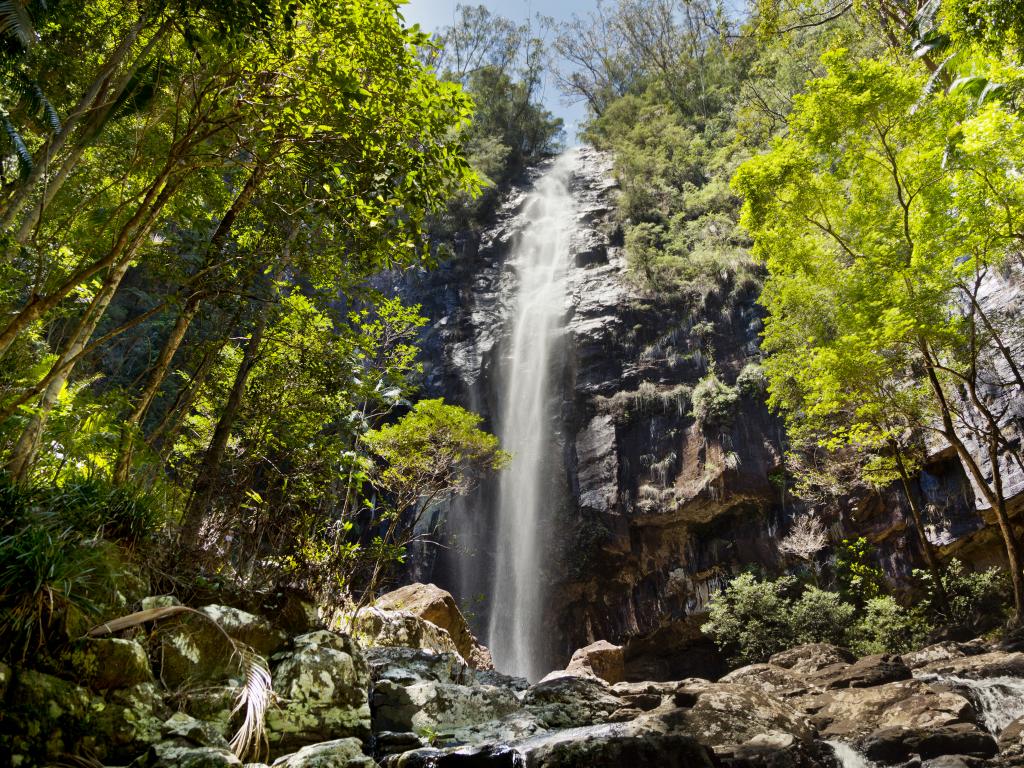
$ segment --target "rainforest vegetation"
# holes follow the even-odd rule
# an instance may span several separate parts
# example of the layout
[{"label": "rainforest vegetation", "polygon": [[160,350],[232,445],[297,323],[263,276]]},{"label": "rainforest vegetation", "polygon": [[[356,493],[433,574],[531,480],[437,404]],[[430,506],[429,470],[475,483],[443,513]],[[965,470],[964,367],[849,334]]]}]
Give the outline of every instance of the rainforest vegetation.
[{"label": "rainforest vegetation", "polygon": [[[758,659],[813,628],[777,622],[794,611],[834,616],[821,638],[894,651],[918,641],[928,626],[992,616],[993,595],[1008,591],[997,573],[940,572],[908,481],[937,440],[959,457],[1003,540],[1016,622],[1024,616],[1024,561],[1008,508],[1001,468],[1023,461],[998,402],[1024,397],[1024,379],[1010,351],[1022,320],[983,308],[980,295],[988,275],[1019,268],[1024,209],[1023,16],[1010,0],[759,1],[742,11],[711,0],[617,0],[563,25],[541,18],[524,26],[471,6],[434,36],[407,23],[392,0],[248,0],[244,2],[15,0],[0,6],[0,440],[4,469],[0,487],[0,631],[15,656],[82,628],[130,569],[177,593],[298,589],[338,608],[364,602],[403,558],[427,506],[464,491],[509,460],[475,415],[439,400],[418,400],[420,310],[373,288],[382,272],[428,269],[485,222],[503,188],[566,142],[562,124],[541,104],[543,78],[555,77],[566,97],[587,104],[583,139],[612,153],[621,192],[619,218],[632,281],[652,299],[726,311],[759,296],[764,318],[763,352],[736,377],[710,365],[691,397],[695,422],[708,429],[727,421],[739,396],[764,396],[786,422],[790,489],[813,504],[872,488],[902,483],[920,536],[925,613],[913,615],[863,580],[865,563],[814,570],[813,555],[780,582],[740,577],[714,606],[707,629],[738,659]],[[772,615],[772,631],[752,632],[763,615]]]}]

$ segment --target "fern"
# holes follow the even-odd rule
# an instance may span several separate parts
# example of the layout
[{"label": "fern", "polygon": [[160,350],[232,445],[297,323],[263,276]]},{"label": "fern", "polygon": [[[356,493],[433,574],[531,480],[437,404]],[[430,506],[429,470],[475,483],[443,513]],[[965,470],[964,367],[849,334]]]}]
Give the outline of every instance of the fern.
[{"label": "fern", "polygon": [[15,37],[26,49],[36,41],[36,34],[33,22],[25,3],[21,0],[0,0],[0,35]]}]

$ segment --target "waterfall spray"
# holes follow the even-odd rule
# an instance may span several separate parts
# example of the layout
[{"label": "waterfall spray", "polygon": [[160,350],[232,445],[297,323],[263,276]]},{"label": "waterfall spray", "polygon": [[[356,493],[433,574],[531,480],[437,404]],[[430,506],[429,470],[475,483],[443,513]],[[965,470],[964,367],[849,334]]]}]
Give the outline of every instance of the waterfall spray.
[{"label": "waterfall spray", "polygon": [[498,666],[503,671],[535,679],[546,670],[541,669],[542,624],[544,601],[542,567],[553,502],[543,489],[551,479],[552,455],[557,450],[552,443],[553,364],[555,351],[563,332],[566,307],[566,275],[570,238],[575,225],[574,208],[568,181],[577,162],[577,152],[571,151],[561,156],[540,178],[525,204],[526,226],[508,261],[517,273],[518,285],[511,331],[511,342],[499,382],[500,419],[497,425],[503,448],[513,454],[512,462],[499,481],[495,563],[488,640]]}]

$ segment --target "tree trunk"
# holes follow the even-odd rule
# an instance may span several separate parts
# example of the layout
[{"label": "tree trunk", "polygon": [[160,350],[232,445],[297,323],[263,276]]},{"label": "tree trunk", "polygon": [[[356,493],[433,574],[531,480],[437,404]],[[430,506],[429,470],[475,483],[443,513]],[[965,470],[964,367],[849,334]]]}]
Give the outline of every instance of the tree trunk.
[{"label": "tree trunk", "polygon": [[899,446],[893,443],[894,456],[904,493],[911,511],[926,565],[930,572],[936,587],[942,608],[948,611],[949,606],[948,599],[942,579],[942,573],[933,547],[926,534],[922,513],[917,498],[911,488],[909,474],[903,461]]},{"label": "tree trunk", "polygon": [[198,293],[188,299],[168,337],[154,366],[150,376],[132,411],[121,427],[118,457],[113,476],[115,483],[122,484],[126,481],[131,463],[135,439],[139,426],[160,389],[175,355],[178,351],[192,321],[198,312],[202,300]]},{"label": "tree trunk", "polygon": [[195,479],[179,537],[179,541],[188,546],[194,546],[197,542],[204,518],[213,495],[234,422],[240,409],[249,376],[257,360],[257,355],[268,320],[268,307],[265,302],[261,306],[235,378],[211,440]]},{"label": "tree trunk", "polygon": [[0,232],[8,230],[14,223],[28,201],[31,194],[48,170],[49,163],[63,148],[83,117],[92,109],[113,75],[125,59],[145,25],[147,19],[139,19],[129,30],[125,37],[117,46],[91,83],[89,88],[66,117],[61,127],[39,151],[33,161],[32,169],[26,178],[18,186],[0,214]]}]

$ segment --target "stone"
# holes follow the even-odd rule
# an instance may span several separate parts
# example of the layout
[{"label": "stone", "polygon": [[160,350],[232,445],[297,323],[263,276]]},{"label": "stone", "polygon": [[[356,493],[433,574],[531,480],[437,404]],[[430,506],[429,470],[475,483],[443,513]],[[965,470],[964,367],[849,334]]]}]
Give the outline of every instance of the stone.
[{"label": "stone", "polygon": [[1013,677],[1024,677],[1024,652],[992,651],[976,655],[957,657],[933,661],[916,668],[915,673],[922,675],[930,674],[944,676],[951,676],[975,679],[1006,676]]},{"label": "stone", "polygon": [[873,732],[859,742],[859,748],[869,759],[889,764],[905,760],[918,754],[923,760],[951,754],[991,757],[997,753],[997,745],[992,736],[971,723],[955,723],[922,730],[888,728]]},{"label": "stone", "polygon": [[624,702],[610,693],[606,684],[593,678],[562,676],[541,681],[527,690],[523,698],[523,706],[549,728],[570,728],[604,723]]},{"label": "stone", "polygon": [[376,762],[362,752],[362,744],[358,738],[344,738],[319,743],[304,747],[295,753],[278,758],[271,764],[277,768],[376,768]]},{"label": "stone", "polygon": [[180,601],[174,595],[160,595],[158,596],[148,596],[143,598],[140,602],[140,609],[145,611],[181,605]]},{"label": "stone", "polygon": [[229,746],[216,722],[200,720],[183,712],[176,712],[163,723],[161,731],[165,739],[184,739],[201,746],[213,747],[226,750]]},{"label": "stone", "polygon": [[373,694],[373,730],[406,730],[422,734],[443,733],[465,726],[499,719],[518,710],[521,704],[512,691],[496,687],[475,685],[471,686],[433,681],[416,682],[410,685],[402,685],[384,679],[375,686]]},{"label": "stone", "polygon": [[368,700],[370,681],[369,667],[359,647],[351,637],[326,630],[322,630],[295,637],[293,649],[276,656],[272,674],[274,690],[279,699],[279,706],[268,710],[266,721],[268,735],[273,755],[280,755],[288,750],[327,740],[350,737],[368,738],[370,734],[370,712]]},{"label": "stone", "polygon": [[807,678],[809,683],[825,689],[871,687],[891,682],[910,679],[913,674],[899,656],[884,654],[874,654],[862,658],[851,664],[834,664],[821,669]]},{"label": "stone", "polygon": [[856,661],[856,656],[846,649],[826,643],[813,643],[797,646],[775,654],[769,658],[769,664],[791,670],[794,674],[805,675],[817,672],[827,667],[837,664],[850,664]]},{"label": "stone", "polygon": [[457,651],[474,669],[493,669],[493,664],[489,651],[477,641],[470,630],[466,620],[452,595],[434,584],[415,583],[406,585],[381,596],[375,602],[376,608],[409,612],[447,632],[454,643]]},{"label": "stone", "polygon": [[170,620],[158,622],[156,631],[161,662],[160,677],[165,684],[172,688],[214,683],[241,676],[237,655],[228,637],[253,649],[262,656],[268,656],[283,644],[286,638],[283,632],[275,628],[266,619],[231,607],[209,604],[194,613],[189,612]]},{"label": "stone", "polygon": [[825,696],[827,703],[813,716],[824,738],[852,742],[865,737],[872,732],[889,731],[921,735],[944,728],[967,723],[976,731],[981,732],[974,722],[975,714],[970,702],[964,697],[954,692],[937,690],[921,681],[912,680],[894,682],[871,688],[856,688],[832,690]]},{"label": "stone", "polygon": [[729,752],[757,737],[770,737],[778,741],[790,735],[794,740],[793,745],[809,746],[815,735],[815,730],[806,717],[791,704],[773,697],[756,686],[738,683],[709,683],[694,686],[693,691],[698,697],[691,708],[679,710],[685,732],[699,734],[703,743],[710,745],[718,752]]},{"label": "stone", "polygon": [[363,646],[370,647],[389,647],[410,648],[430,651],[436,653],[460,654],[455,643],[447,631],[407,611],[386,610],[375,607],[369,607],[360,611],[353,623],[353,632]]},{"label": "stone", "polygon": [[927,646],[918,650],[902,654],[903,661],[912,671],[929,664],[961,658],[969,654],[974,649],[963,643],[951,641],[944,641]]},{"label": "stone", "polygon": [[578,676],[594,676],[612,684],[622,682],[625,678],[625,669],[623,648],[603,640],[599,640],[574,652],[565,671]]},{"label": "stone", "polygon": [[815,686],[808,684],[805,676],[793,670],[771,663],[750,665],[737,669],[721,678],[719,682],[728,683],[743,683],[757,686],[773,695],[785,698],[802,695],[821,690]]},{"label": "stone", "polygon": [[421,748],[424,744],[418,734],[411,732],[379,731],[374,734],[374,745],[375,753],[381,756],[385,756],[393,754],[399,754]]},{"label": "stone", "polygon": [[116,638],[80,639],[64,653],[62,659],[68,670],[73,673],[78,681],[95,690],[129,687],[153,681],[153,676],[146,650],[136,641]]},{"label": "stone", "polygon": [[[385,680],[400,684],[408,684],[428,680],[469,685],[474,681],[479,673],[474,673],[463,658],[455,653],[441,653],[437,654],[410,648],[387,648],[371,647],[364,650],[373,682],[379,682]],[[480,681],[486,684],[489,676]]]},{"label": "stone", "polygon": [[153,745],[147,754],[133,763],[133,767],[144,768],[242,768],[243,762],[229,750],[214,747],[196,746],[182,739],[174,739]]}]

